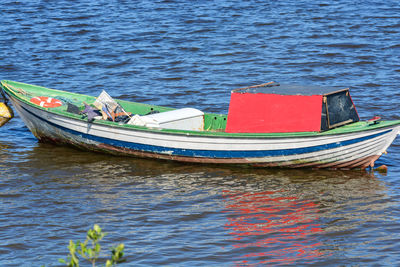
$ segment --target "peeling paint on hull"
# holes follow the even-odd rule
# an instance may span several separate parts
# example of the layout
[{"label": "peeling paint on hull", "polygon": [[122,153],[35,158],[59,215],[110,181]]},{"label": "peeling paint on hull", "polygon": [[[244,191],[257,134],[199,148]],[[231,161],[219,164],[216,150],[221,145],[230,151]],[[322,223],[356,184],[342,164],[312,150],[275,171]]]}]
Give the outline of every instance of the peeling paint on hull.
[{"label": "peeling paint on hull", "polygon": [[394,140],[400,131],[400,125],[361,132],[333,135],[310,136],[289,138],[241,137],[202,136],[177,134],[113,127],[94,123],[90,124],[83,120],[72,119],[29,105],[11,97],[14,106],[32,133],[42,142],[49,142],[57,144],[70,145],[86,150],[120,155],[195,163],[222,164],[244,164],[259,167],[311,168],[348,169],[373,167],[374,163]]}]

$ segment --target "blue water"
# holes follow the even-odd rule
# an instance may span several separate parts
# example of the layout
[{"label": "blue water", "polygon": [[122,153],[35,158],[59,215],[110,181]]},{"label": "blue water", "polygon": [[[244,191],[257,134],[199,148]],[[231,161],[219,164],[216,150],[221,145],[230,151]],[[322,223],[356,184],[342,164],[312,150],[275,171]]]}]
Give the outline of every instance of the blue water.
[{"label": "blue water", "polygon": [[[108,234],[104,240],[104,258],[108,256],[107,248],[114,244],[124,243],[127,262],[121,266],[189,266],[340,265],[395,265],[400,263],[400,140],[396,141],[375,165],[388,165],[388,173],[353,171],[334,171],[228,168],[109,156],[38,143],[18,116],[0,130],[0,266],[58,266],[58,258],[67,258],[69,240],[83,240],[88,229],[97,222]],[[116,98],[174,107],[194,107],[204,111],[226,113],[231,89],[271,81],[349,87],[360,117],[367,120],[378,114],[385,119],[400,119],[400,6],[398,1],[274,1],[94,1],[5,1],[0,2],[0,79],[13,80],[97,96],[103,89]]]}]

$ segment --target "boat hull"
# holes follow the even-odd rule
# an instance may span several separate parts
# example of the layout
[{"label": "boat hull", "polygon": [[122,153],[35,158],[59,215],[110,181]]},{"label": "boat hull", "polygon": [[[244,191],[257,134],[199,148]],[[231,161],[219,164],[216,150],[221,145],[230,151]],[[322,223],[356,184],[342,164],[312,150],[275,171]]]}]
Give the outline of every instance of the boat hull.
[{"label": "boat hull", "polygon": [[122,155],[197,163],[224,164],[245,164],[260,167],[277,167],[296,168],[300,167],[317,168],[348,169],[373,167],[375,162],[386,150],[400,132],[400,125],[356,132],[331,135],[324,135],[280,137],[262,137],[216,136],[175,133],[159,131],[154,131],[125,127],[105,125],[100,123],[90,123],[84,120],[72,118],[53,113],[26,103],[13,96],[9,95],[14,107],[29,129],[40,141],[71,145],[87,150],[105,152],[118,155]]}]

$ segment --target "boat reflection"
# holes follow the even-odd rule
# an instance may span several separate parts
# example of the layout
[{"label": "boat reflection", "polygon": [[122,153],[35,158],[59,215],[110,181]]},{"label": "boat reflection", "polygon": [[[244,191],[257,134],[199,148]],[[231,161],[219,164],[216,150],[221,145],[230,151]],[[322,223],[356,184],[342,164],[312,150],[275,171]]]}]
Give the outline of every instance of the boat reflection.
[{"label": "boat reflection", "polygon": [[318,221],[318,215],[319,209],[317,204],[307,200],[301,200],[294,196],[285,196],[285,192],[279,191],[269,191],[250,193],[241,193],[229,191],[224,191],[223,194],[226,204],[226,209],[228,216],[228,221],[225,226],[235,241],[234,248],[239,250],[240,258],[236,265],[281,264],[292,264],[299,260],[311,259],[326,256],[321,248],[324,245],[314,236],[324,231]]}]

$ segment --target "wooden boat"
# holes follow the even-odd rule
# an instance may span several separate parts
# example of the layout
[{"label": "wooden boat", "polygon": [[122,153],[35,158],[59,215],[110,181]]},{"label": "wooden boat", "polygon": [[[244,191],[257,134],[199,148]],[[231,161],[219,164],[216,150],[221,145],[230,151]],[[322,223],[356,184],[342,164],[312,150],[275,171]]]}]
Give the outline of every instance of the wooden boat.
[{"label": "wooden boat", "polygon": [[[0,85],[29,129],[39,141],[70,145],[86,150],[122,155],[197,163],[224,164],[242,164],[261,167],[284,167],[293,168],[297,167],[345,169],[373,167],[375,162],[388,148],[400,132],[400,121],[349,121],[345,123],[327,123],[328,127],[321,126],[321,130],[281,132],[249,132],[244,128],[242,132],[239,124],[243,123],[238,115],[239,125],[235,124],[234,107],[230,106],[228,114],[194,113],[190,110],[183,111],[170,108],[120,100],[115,100],[126,112],[144,118],[155,116],[168,117],[161,123],[141,126],[101,119],[91,121],[79,114],[70,111],[68,107],[71,103],[81,111],[85,108],[84,103],[91,104],[95,103],[96,97],[67,92],[16,82],[3,80]],[[256,89],[269,90],[267,83],[263,85],[246,87],[243,91],[232,91],[231,104],[235,93],[244,94]],[[200,129],[185,129],[186,124],[201,117]],[[187,113],[194,115],[178,119],[179,127],[168,127],[168,123],[174,120],[171,116],[179,117]],[[323,102],[327,102],[326,95],[321,95]],[[227,122],[232,111],[231,125]],[[340,91],[344,97],[349,91]],[[253,116],[242,115],[249,120]],[[329,115],[323,106],[322,111]],[[253,99],[258,99],[263,95],[259,95]]]}]

